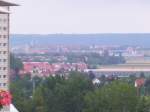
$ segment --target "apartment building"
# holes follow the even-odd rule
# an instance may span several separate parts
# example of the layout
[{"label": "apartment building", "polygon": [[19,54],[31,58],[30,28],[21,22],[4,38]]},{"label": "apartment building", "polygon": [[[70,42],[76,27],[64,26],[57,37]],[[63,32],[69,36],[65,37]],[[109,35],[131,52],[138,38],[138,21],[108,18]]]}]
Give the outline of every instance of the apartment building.
[{"label": "apartment building", "polygon": [[[9,90],[9,13],[10,15],[9,11],[9,7],[12,6],[17,6],[17,4],[11,3],[5,0],[0,0],[0,89]],[[8,106],[6,107],[4,107],[0,112],[10,112],[10,107]]]}]

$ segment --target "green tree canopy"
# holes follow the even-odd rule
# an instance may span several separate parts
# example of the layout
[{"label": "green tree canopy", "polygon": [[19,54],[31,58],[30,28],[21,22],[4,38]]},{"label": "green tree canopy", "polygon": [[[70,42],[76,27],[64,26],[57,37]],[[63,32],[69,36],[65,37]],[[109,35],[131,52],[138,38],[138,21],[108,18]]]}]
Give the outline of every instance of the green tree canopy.
[{"label": "green tree canopy", "polygon": [[12,54],[10,54],[10,68],[14,70],[18,69],[22,69],[23,68],[23,64],[21,60],[17,58]]},{"label": "green tree canopy", "polygon": [[98,89],[93,92],[88,93],[85,97],[85,100],[86,106],[84,110],[84,112],[135,112],[137,103],[136,91],[134,87],[127,84],[127,83],[120,82],[116,81],[118,82],[112,82],[114,83],[105,86],[100,89]]},{"label": "green tree canopy", "polygon": [[93,85],[91,81],[86,77],[82,74],[76,73],[71,73],[69,78],[67,80],[63,77],[50,77],[44,81],[44,82],[36,91],[34,95],[34,100],[36,107],[36,112],[74,112],[81,112],[83,108],[84,104],[84,94],[85,96],[87,92],[93,89]]}]

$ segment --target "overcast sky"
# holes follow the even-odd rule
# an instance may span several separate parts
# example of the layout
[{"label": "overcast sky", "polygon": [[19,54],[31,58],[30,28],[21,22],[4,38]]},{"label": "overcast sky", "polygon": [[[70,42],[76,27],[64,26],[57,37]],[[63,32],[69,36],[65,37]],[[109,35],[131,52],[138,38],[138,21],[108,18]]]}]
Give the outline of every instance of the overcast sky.
[{"label": "overcast sky", "polygon": [[148,0],[12,0],[20,4],[21,6],[13,8],[10,9],[12,9],[11,20],[11,33],[22,33],[27,34],[31,33],[38,34],[65,33],[142,33],[149,32],[150,34],[150,1]]}]

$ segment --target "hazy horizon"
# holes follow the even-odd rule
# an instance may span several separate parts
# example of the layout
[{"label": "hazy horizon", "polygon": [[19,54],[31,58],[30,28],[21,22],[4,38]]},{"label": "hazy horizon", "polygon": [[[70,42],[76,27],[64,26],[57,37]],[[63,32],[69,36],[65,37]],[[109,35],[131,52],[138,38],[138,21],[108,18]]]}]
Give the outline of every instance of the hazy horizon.
[{"label": "hazy horizon", "polygon": [[61,45],[61,44],[70,45],[95,45],[93,44],[102,45],[126,45],[137,46],[146,47],[150,48],[150,43],[149,45],[150,39],[150,33],[148,34],[58,34],[40,35],[42,34],[28,35],[21,34],[15,35],[11,35],[10,41],[12,46],[17,45],[24,45],[32,43],[35,43],[39,45],[52,45],[56,44]]}]

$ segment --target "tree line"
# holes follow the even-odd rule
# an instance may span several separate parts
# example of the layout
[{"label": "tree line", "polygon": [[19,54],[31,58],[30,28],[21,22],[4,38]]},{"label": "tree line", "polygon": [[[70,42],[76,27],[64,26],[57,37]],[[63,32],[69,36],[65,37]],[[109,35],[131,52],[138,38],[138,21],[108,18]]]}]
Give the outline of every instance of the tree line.
[{"label": "tree line", "polygon": [[149,112],[150,110],[150,97],[148,96],[144,97],[136,95],[136,89],[133,85],[126,82],[120,81],[112,81],[109,83],[99,87],[94,85],[89,77],[85,74],[76,72],[71,72],[68,78],[62,76],[58,76],[54,77],[51,76],[43,79],[44,78],[34,77],[33,79],[28,75],[21,79],[18,79],[11,83],[11,91],[13,95],[13,103],[17,108],[19,111],[24,112]]}]

